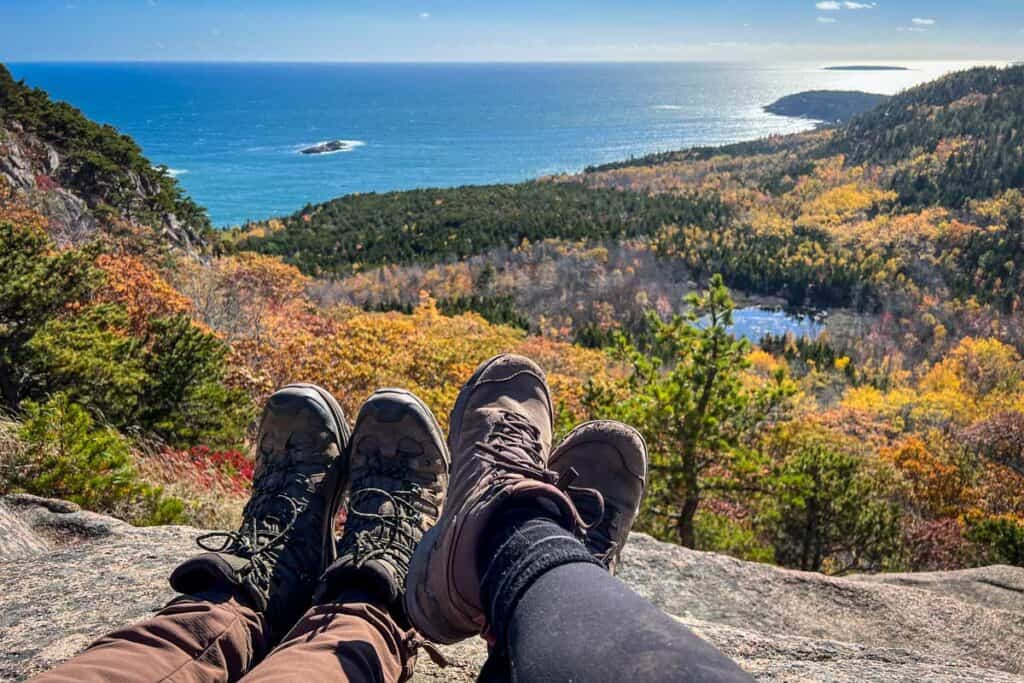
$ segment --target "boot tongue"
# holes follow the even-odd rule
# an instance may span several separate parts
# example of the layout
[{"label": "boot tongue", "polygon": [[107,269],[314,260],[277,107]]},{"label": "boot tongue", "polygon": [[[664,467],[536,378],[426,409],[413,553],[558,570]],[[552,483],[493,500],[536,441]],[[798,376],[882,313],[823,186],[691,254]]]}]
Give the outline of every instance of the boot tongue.
[{"label": "boot tongue", "polygon": [[492,446],[503,450],[508,454],[513,454],[526,463],[541,466],[543,459],[543,445],[540,440],[539,430],[527,421],[525,417],[517,413],[505,411],[494,425],[491,432],[490,442]]}]

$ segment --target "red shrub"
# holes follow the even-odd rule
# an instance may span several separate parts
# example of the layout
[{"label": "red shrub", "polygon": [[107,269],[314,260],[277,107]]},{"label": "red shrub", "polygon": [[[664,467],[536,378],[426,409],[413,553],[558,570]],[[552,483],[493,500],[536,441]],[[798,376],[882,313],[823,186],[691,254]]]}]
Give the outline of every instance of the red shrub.
[{"label": "red shrub", "polygon": [[239,495],[244,495],[248,493],[254,470],[254,462],[239,451],[216,451],[206,446],[197,446],[187,450],[167,450],[161,455],[163,463],[176,479],[184,478],[203,488]]},{"label": "red shrub", "polygon": [[46,191],[51,191],[57,188],[58,186],[57,182],[49,176],[45,175],[36,175],[35,178],[36,185],[39,190]]}]

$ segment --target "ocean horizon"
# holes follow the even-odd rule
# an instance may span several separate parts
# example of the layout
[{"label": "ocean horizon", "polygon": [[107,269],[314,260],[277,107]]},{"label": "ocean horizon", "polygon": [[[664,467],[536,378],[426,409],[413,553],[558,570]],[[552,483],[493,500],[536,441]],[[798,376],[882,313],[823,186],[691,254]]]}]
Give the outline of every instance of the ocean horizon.
[{"label": "ocean horizon", "polygon": [[[308,205],[352,193],[521,181],[646,154],[695,146],[724,144],[811,129],[815,121],[767,114],[762,107],[785,95],[812,89],[860,90],[890,95],[973,62],[899,62],[902,71],[826,71],[830,63],[751,64],[724,62],[426,62],[48,62],[7,64],[15,76],[81,109],[88,116],[135,138],[153,164],[166,166],[219,227],[288,214]],[[306,147],[333,140],[346,142],[330,154],[301,154]]]}]

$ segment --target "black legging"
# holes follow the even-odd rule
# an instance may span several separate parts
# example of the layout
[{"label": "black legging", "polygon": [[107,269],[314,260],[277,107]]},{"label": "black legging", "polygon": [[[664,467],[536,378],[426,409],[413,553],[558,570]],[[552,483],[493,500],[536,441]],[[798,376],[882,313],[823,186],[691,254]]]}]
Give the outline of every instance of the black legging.
[{"label": "black legging", "polygon": [[[749,683],[752,679],[726,656],[607,572],[602,566],[579,558],[590,558],[582,544],[554,521],[519,512],[497,523],[487,549],[491,571],[484,581],[489,620],[500,625],[495,631],[499,642],[479,678],[483,681],[617,683],[682,682]],[[526,582],[516,579],[533,575]]]},{"label": "black legging", "polygon": [[597,565],[574,563],[557,567],[538,578],[523,595],[513,613],[508,640],[511,680],[523,683],[565,681],[630,683],[656,681],[689,682],[749,682],[751,678],[723,654]]}]

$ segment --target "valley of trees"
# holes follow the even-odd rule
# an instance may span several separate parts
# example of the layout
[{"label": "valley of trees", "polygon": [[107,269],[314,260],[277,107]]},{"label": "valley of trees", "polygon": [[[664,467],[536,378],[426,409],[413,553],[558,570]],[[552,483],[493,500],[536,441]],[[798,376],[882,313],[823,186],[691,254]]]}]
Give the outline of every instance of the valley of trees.
[{"label": "valley of trees", "polygon": [[729,211],[715,196],[657,195],[588,190],[577,185],[532,182],[515,185],[474,186],[444,190],[425,190],[347,196],[303,211],[268,226],[259,225],[236,236],[235,248],[275,255],[313,275],[344,275],[362,267],[394,263],[429,263],[471,256],[499,246],[513,247],[524,241],[556,237],[577,240],[600,240],[654,234],[663,224],[692,223],[713,226],[725,224]]},{"label": "valley of trees", "polygon": [[[124,226],[146,218],[112,189],[94,209],[107,231],[88,244],[59,244],[37,197],[0,183],[0,489],[64,497],[139,523],[179,522],[228,527],[238,515],[253,470],[248,452],[258,406],[272,391],[292,381],[316,381],[335,393],[350,416],[377,386],[402,385],[418,393],[443,420],[475,364],[502,350],[527,354],[549,371],[562,435],[580,420],[606,416],[628,421],[644,432],[652,455],[650,491],[637,527],[664,539],[749,559],[824,572],[943,569],[997,563],[1024,564],[1024,316],[1021,310],[1024,224],[1023,68],[971,70],[906,92],[843,127],[719,148],[675,152],[524,184],[351,196],[215,236],[202,258],[147,241],[124,238]],[[127,141],[123,168],[108,136],[66,139],[67,109],[8,83],[3,116],[76,158],[97,154],[113,165],[104,183],[124,182],[117,169],[135,169]],[[830,308],[828,331],[820,338],[768,337],[751,344],[729,333],[736,307],[753,302]],[[78,174],[53,179],[68,191],[81,192]]]}]

